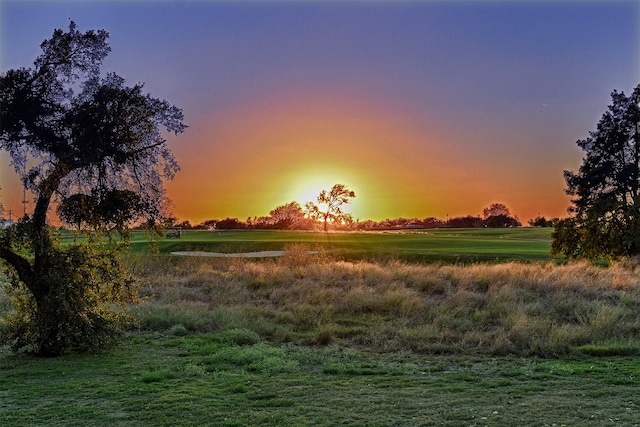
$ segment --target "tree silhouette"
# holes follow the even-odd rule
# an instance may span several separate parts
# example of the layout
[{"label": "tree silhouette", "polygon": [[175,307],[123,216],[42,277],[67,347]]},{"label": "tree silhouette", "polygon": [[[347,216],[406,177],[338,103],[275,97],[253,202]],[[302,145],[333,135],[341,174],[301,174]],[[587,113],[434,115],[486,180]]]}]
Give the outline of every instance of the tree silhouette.
[{"label": "tree silhouette", "polygon": [[564,171],[567,186],[566,193],[574,197],[569,212],[574,216],[557,222],[552,238],[552,252],[574,258],[583,258],[594,259],[600,257],[615,258],[640,254],[640,85],[638,85],[628,97],[622,92],[613,91],[611,95],[612,103],[599,121],[595,130],[586,139],[577,141],[577,145],[586,153],[578,172]]},{"label": "tree silhouette", "polygon": [[[52,37],[41,44],[42,54],[36,58],[33,67],[10,70],[0,76],[0,148],[7,151],[25,186],[37,196],[34,212],[0,234],[0,257],[9,268],[12,295],[18,304],[18,315],[7,319],[7,326],[2,331],[2,339],[18,349],[29,349],[43,355],[57,355],[68,349],[85,349],[102,346],[117,333],[125,316],[113,309],[137,298],[130,278],[120,265],[115,241],[103,238],[115,233],[126,237],[127,224],[143,217],[152,223],[162,217],[164,194],[162,178],[172,178],[179,168],[161,132],[162,128],[177,135],[185,129],[182,110],[142,92],[142,85],[126,86],[123,78],[113,73],[101,75],[100,65],[110,51],[105,30],[80,32],[72,21],[67,31],[56,29]],[[52,237],[48,221],[49,208],[53,199],[61,201],[58,211],[62,219],[78,227],[93,229],[86,242],[61,246]]]},{"label": "tree silhouette", "polygon": [[483,216],[485,220],[493,216],[503,216],[510,217],[511,215],[510,211],[507,206],[501,203],[493,203],[488,207],[483,210]]},{"label": "tree silhouette", "polygon": [[305,210],[310,217],[317,219],[322,220],[323,224],[323,229],[326,233],[328,229],[328,222],[341,222],[350,216],[342,211],[342,205],[350,203],[351,199],[355,198],[355,192],[350,190],[343,184],[335,184],[330,191],[322,190],[317,199],[317,205],[309,201],[305,206]]},{"label": "tree silhouette", "polygon": [[279,229],[289,229],[304,218],[304,212],[302,208],[298,203],[294,201],[277,207],[275,208],[269,213],[274,223],[274,226]]}]

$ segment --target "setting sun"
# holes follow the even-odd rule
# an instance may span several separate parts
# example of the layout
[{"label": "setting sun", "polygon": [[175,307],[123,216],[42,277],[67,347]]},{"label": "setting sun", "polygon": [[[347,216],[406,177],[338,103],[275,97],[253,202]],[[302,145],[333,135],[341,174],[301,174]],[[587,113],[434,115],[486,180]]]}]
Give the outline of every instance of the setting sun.
[{"label": "setting sun", "polygon": [[318,203],[317,205],[319,213],[326,213],[328,210],[328,205],[325,203]]},{"label": "setting sun", "polygon": [[463,425],[640,424],[640,328],[640,0],[524,1],[370,0],[292,1],[150,0],[140,1],[0,0],[0,412],[0,426],[59,425]]},{"label": "setting sun", "polygon": [[[302,173],[297,181],[293,178],[290,190],[283,197],[289,201],[296,201],[303,207],[305,203],[310,202],[317,204],[317,200],[318,196],[322,190],[328,190],[334,185],[338,183],[348,183],[349,188],[357,188],[352,183],[358,181],[353,174],[343,173],[337,173],[329,175],[313,174],[314,173],[306,174]],[[322,203],[317,206],[323,211]]]},{"label": "setting sun", "polygon": [[[181,170],[166,186],[174,217],[196,224],[211,219],[261,217],[282,204],[315,202],[319,192],[341,182],[358,196],[344,209],[356,219],[419,218],[482,214],[482,209],[495,201],[505,202],[523,223],[534,216],[564,217],[569,203],[562,171],[578,168],[582,154],[573,143],[591,128],[612,90],[634,87],[638,74],[637,4],[624,2],[571,2],[556,8],[554,4],[482,3],[460,7],[443,2],[311,2],[236,4],[221,2],[125,2],[104,6],[54,2],[46,8],[27,2],[3,2],[2,70],[24,67],[32,61],[33,48],[71,18],[87,29],[94,25],[111,33],[111,50],[105,72],[118,71],[128,84],[145,83],[144,89],[182,109],[188,128],[181,136],[165,135]],[[0,156],[0,201],[13,217],[34,208],[6,157]],[[593,24],[588,35],[582,31],[585,21]],[[290,25],[295,14],[296,30]]]}]

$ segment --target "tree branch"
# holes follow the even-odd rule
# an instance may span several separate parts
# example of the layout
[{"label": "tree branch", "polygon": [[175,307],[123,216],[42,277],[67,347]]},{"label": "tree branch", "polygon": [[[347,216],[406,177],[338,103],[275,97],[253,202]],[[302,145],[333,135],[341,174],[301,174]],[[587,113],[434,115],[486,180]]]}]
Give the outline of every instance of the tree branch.
[{"label": "tree branch", "polygon": [[32,283],[34,278],[34,273],[31,265],[28,260],[8,249],[4,245],[0,245],[0,259],[3,259],[7,262],[14,268],[18,275],[18,276],[23,283],[28,284]]},{"label": "tree branch", "polygon": [[167,141],[163,139],[158,142],[157,143],[142,147],[135,150],[128,151],[128,155],[133,157],[142,152],[152,149],[161,145],[165,143]]}]

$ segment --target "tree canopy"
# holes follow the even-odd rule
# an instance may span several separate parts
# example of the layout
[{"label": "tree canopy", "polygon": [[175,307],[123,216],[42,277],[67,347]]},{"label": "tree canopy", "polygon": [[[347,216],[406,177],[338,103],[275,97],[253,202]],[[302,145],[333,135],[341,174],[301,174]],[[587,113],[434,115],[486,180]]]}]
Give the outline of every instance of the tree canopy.
[{"label": "tree canopy", "polygon": [[[70,22],[68,32],[58,29],[41,44],[42,54],[36,58],[32,67],[8,70],[0,75],[0,149],[8,151],[13,166],[27,188],[36,195],[34,213],[0,234],[0,259],[4,260],[11,278],[13,295],[22,302],[23,311],[5,327],[3,338],[18,348],[31,348],[42,354],[58,354],[66,349],[86,346],[102,341],[99,330],[111,331],[114,318],[107,308],[135,297],[131,290],[131,281],[119,267],[113,246],[107,249],[95,233],[123,233],[130,222],[144,218],[151,223],[162,217],[165,204],[164,179],[171,179],[179,169],[163,135],[163,131],[178,134],[186,128],[181,110],[165,101],[144,94],[142,84],[127,86],[123,78],[114,73],[101,74],[101,64],[110,51],[107,32],[103,30],[80,32],[74,22]],[[61,246],[52,239],[48,222],[49,209],[53,200],[59,201],[58,212],[61,219],[81,229],[92,229],[94,233],[88,243]]]},{"label": "tree canopy", "polygon": [[335,184],[329,191],[325,190],[321,191],[317,198],[317,205],[309,201],[305,206],[305,210],[310,217],[322,220],[324,231],[327,231],[328,223],[342,221],[351,219],[350,215],[346,213],[342,210],[342,205],[350,203],[351,199],[355,198],[355,192],[350,190],[343,184]]},{"label": "tree canopy", "polygon": [[499,203],[493,203],[488,207],[483,209],[483,215],[485,220],[493,216],[503,216],[510,217],[511,215],[509,208],[505,204]]},{"label": "tree canopy", "polygon": [[640,254],[640,85],[638,85],[628,97],[622,92],[613,91],[611,95],[612,102],[598,123],[595,131],[590,132],[588,137],[582,140],[577,140],[577,144],[585,153],[582,164],[577,172],[565,171],[566,193],[573,197],[570,209],[571,217],[557,222],[553,234],[552,251],[556,254],[563,254],[571,258],[583,258],[594,259],[600,257],[615,258]]},{"label": "tree canopy", "polygon": [[284,229],[289,229],[293,227],[304,220],[304,212],[301,206],[296,202],[294,201],[289,203],[279,206],[270,211],[269,215],[274,223],[275,228]]}]

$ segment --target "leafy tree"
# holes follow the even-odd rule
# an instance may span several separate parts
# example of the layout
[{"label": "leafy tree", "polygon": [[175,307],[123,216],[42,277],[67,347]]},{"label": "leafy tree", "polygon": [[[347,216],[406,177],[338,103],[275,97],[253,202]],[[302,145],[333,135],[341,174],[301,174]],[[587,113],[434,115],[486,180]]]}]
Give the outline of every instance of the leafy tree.
[{"label": "leafy tree", "polygon": [[[120,261],[121,240],[111,237],[127,237],[127,225],[144,217],[151,225],[162,217],[165,197],[162,180],[173,177],[179,168],[162,134],[162,128],[177,135],[185,129],[181,110],[164,101],[143,94],[142,85],[126,86],[123,78],[113,73],[102,75],[99,67],[110,51],[105,30],[80,32],[72,21],[67,32],[56,29],[51,38],[41,44],[42,53],[30,68],[12,69],[0,75],[0,148],[8,151],[14,167],[25,185],[36,197],[34,213],[0,233],[0,257],[10,279],[8,290],[16,311],[8,316],[0,338],[18,350],[30,350],[42,355],[57,355],[69,349],[85,350],[103,347],[117,337],[129,318],[125,309],[138,295],[133,281]],[[62,246],[52,235],[48,220],[49,207],[54,200],[59,201],[58,213],[63,220],[83,230],[91,230],[86,239]]]},{"label": "leafy tree", "polygon": [[469,215],[468,216],[451,218],[446,222],[446,226],[452,228],[479,228],[483,226],[483,222],[482,218]]},{"label": "leafy tree", "polygon": [[493,228],[516,227],[521,226],[521,223],[516,219],[518,218],[512,216],[508,207],[501,203],[494,203],[483,210],[483,216],[484,220],[482,225],[486,227]]},{"label": "leafy tree", "polygon": [[215,226],[216,229],[226,230],[235,229],[246,229],[248,225],[237,218],[224,218],[226,219],[216,221]]},{"label": "leafy tree", "polygon": [[364,220],[366,221],[361,221],[357,223],[356,228],[362,230],[369,230],[378,228],[378,223],[372,220]]},{"label": "leafy tree", "polygon": [[558,218],[556,218],[548,219],[543,216],[539,216],[537,217],[529,220],[528,223],[531,227],[553,227],[556,221],[558,221]]},{"label": "leafy tree", "polygon": [[622,92],[613,91],[611,95],[612,103],[599,121],[595,130],[586,139],[577,141],[577,145],[586,153],[578,172],[565,171],[564,176],[567,184],[566,193],[574,197],[569,211],[573,216],[557,222],[552,237],[552,252],[572,258],[595,259],[601,257],[612,259],[640,254],[640,84],[629,97]]},{"label": "leafy tree", "polygon": [[289,229],[293,227],[298,223],[304,219],[304,212],[302,208],[298,203],[294,201],[274,208],[269,214],[275,224],[275,228],[282,229]]},{"label": "leafy tree", "polygon": [[355,197],[355,192],[350,190],[343,184],[335,184],[330,191],[322,190],[317,199],[317,204],[309,202],[305,205],[305,209],[308,215],[312,218],[322,220],[323,224],[323,228],[326,233],[328,222],[340,222],[351,219],[349,215],[342,211],[342,205],[350,203],[351,199]]},{"label": "leafy tree", "polygon": [[502,214],[500,215],[494,215],[490,216],[483,221],[483,226],[490,228],[499,228],[518,227],[522,225],[517,219],[507,215]]},{"label": "leafy tree", "polygon": [[488,207],[483,210],[483,216],[485,220],[493,216],[499,216],[504,215],[502,216],[510,217],[511,215],[510,211],[507,206],[501,203],[493,203]]}]

